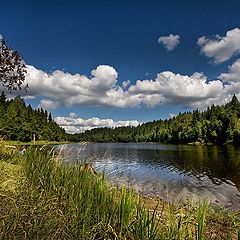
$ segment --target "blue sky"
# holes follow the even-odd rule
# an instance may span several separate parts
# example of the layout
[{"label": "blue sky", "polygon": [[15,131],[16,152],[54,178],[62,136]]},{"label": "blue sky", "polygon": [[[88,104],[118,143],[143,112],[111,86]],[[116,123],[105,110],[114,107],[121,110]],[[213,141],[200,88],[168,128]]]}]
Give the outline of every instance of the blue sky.
[{"label": "blue sky", "polygon": [[[62,126],[72,125],[66,130],[73,132],[79,129],[88,129],[89,125],[100,126],[105,125],[100,119],[112,119],[114,123],[120,120],[135,120],[142,122],[163,118],[167,118],[172,114],[196,108],[204,109],[209,103],[221,104],[227,101],[234,93],[239,94],[240,88],[236,79],[240,74],[240,40],[240,17],[239,13],[240,1],[228,1],[224,3],[220,1],[70,1],[59,0],[51,1],[0,1],[0,33],[5,37],[7,45],[14,49],[19,51],[29,68],[28,80],[30,87],[28,93],[24,94],[27,102],[35,107],[42,106],[52,112]],[[129,84],[125,88],[121,85],[124,81]],[[93,125],[93,118],[99,118]],[[168,49],[171,40],[173,45]]]}]

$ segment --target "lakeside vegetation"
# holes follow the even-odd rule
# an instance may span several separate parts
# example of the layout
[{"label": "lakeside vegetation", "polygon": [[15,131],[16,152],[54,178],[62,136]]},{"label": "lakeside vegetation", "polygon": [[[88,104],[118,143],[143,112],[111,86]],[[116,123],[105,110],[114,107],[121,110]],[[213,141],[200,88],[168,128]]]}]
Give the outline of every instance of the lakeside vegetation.
[{"label": "lakeside vegetation", "polygon": [[57,145],[66,144],[66,142],[64,141],[51,141],[41,140],[33,141],[33,140],[30,142],[14,141],[6,140],[2,140],[1,143],[7,147],[12,148],[10,147],[18,146],[22,146],[26,145],[24,146],[35,145],[42,145],[40,146],[47,145]]},{"label": "lakeside vegetation", "polygon": [[18,151],[10,153],[4,146],[0,145],[1,160],[0,165],[0,197],[1,201],[0,212],[0,239],[7,239],[170,239],[238,239],[240,223],[238,214],[229,212],[225,210],[215,210],[205,203],[194,205],[175,206],[158,200],[149,202],[149,198],[142,198],[132,190],[128,190],[124,187],[119,188],[108,183],[103,175],[97,175],[90,173],[80,165],[64,165],[54,152],[39,148],[28,147],[24,155],[20,155]]},{"label": "lakeside vegetation", "polygon": [[68,138],[71,141],[105,142],[153,142],[177,144],[186,144],[190,143],[197,144],[209,144],[209,143],[222,145],[226,143],[239,144],[240,140],[240,104],[236,96],[234,95],[231,101],[222,106],[214,105],[208,107],[206,111],[195,110],[191,112],[180,113],[176,116],[170,119],[164,120],[160,120],[144,123],[140,126],[134,127],[121,127],[113,129],[107,128],[103,128],[93,129],[79,134],[69,135]]}]

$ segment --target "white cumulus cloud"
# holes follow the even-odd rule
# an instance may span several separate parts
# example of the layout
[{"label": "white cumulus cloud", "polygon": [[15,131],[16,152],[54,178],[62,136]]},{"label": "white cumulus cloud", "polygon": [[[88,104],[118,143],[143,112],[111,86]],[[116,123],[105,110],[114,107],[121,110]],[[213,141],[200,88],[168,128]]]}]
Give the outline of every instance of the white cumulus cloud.
[{"label": "white cumulus cloud", "polygon": [[[203,73],[197,72],[191,75],[184,75],[167,71],[159,72],[155,78],[151,79],[138,80],[132,84],[128,81],[123,82],[120,87],[118,83],[118,73],[113,67],[105,65],[101,65],[92,71],[90,77],[85,75],[77,74],[73,74],[57,70],[50,74],[38,69],[33,66],[27,65],[27,71],[26,80],[29,85],[28,92],[20,92],[28,98],[36,96],[40,96],[44,99],[40,102],[40,106],[50,110],[60,106],[70,107],[83,105],[96,106],[106,106],[122,108],[131,108],[140,107],[144,105],[148,107],[153,107],[165,104],[176,104],[195,108],[196,107],[203,109],[210,104],[222,104],[229,100],[230,94],[240,92],[240,88],[237,87],[238,83],[239,69],[239,59],[233,65],[229,67],[229,71],[220,75],[217,79],[209,80]],[[235,78],[235,85],[233,80]]]},{"label": "white cumulus cloud", "polygon": [[229,67],[229,71],[226,73],[224,73],[220,74],[219,79],[221,79],[225,85],[225,89],[228,93],[232,94],[236,94],[236,95],[240,96],[240,59],[238,59],[230,66]]},{"label": "white cumulus cloud", "polygon": [[226,83],[235,82],[240,82],[240,59],[237,59],[230,67],[229,65],[229,69],[228,73],[224,73],[220,74],[219,79],[220,79]]},{"label": "white cumulus cloud", "polygon": [[39,105],[38,108],[42,108],[48,110],[52,110],[57,108],[58,107],[58,103],[49,99],[44,99],[42,100],[41,100]]},{"label": "white cumulus cloud", "polygon": [[48,74],[43,71],[38,69],[33,66],[27,65],[26,83],[30,86],[26,94],[34,96],[41,96],[50,98],[57,102],[59,102],[66,106],[81,105],[107,106],[122,107],[130,107],[138,105],[139,101],[137,98],[127,95],[121,87],[116,84],[118,73],[113,67],[106,65],[101,65],[92,71],[92,76],[88,77],[84,75],[76,74],[72,74],[57,70],[50,74]]},{"label": "white cumulus cloud", "polygon": [[168,36],[163,36],[159,37],[158,42],[158,43],[163,44],[163,46],[168,50],[166,51],[171,51],[176,48],[176,47],[180,42],[180,37],[179,35],[175,35],[171,34]]},{"label": "white cumulus cloud", "polygon": [[226,33],[226,36],[222,37],[218,35],[216,35],[213,39],[205,37],[205,36],[199,38],[197,42],[201,49],[201,53],[208,57],[213,59],[214,64],[219,64],[224,62],[230,59],[232,56],[240,53],[240,31],[239,27],[231,30]]},{"label": "white cumulus cloud", "polygon": [[130,80],[126,80],[122,82],[122,88],[125,89],[131,84]]},{"label": "white cumulus cloud", "polygon": [[200,73],[195,73],[191,76],[178,74],[168,71],[165,71],[158,74],[156,80],[138,80],[135,85],[130,86],[129,92],[133,94],[139,94],[144,96],[143,102],[150,106],[153,106],[165,103],[183,104],[190,105],[194,106],[196,102],[201,101],[205,107],[204,101],[208,101],[210,99],[214,99],[217,103],[222,97],[224,86],[220,80],[207,81],[207,77]]},{"label": "white cumulus cloud", "polygon": [[95,117],[88,119],[84,119],[77,116],[77,114],[72,112],[67,117],[61,116],[55,118],[54,120],[69,133],[78,133],[93,129],[94,128],[99,128],[104,127],[113,128],[125,126],[137,126],[142,123],[136,120],[131,120],[115,121],[111,119],[102,119]]}]

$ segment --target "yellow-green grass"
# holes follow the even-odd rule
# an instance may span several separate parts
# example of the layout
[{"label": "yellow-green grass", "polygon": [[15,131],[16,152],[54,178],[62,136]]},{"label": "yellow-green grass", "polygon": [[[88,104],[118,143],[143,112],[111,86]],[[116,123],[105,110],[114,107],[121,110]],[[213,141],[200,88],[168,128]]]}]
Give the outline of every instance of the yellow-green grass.
[{"label": "yellow-green grass", "polygon": [[19,165],[9,163],[4,161],[0,161],[0,194],[5,196],[6,192],[15,192],[15,191],[17,187],[21,182],[23,177],[23,170],[21,166]]},{"label": "yellow-green grass", "polygon": [[214,210],[204,202],[198,205],[176,206],[157,200],[150,202],[148,198],[141,197],[132,190],[128,190],[124,187],[118,188],[109,184],[103,175],[95,175],[85,171],[83,167],[78,165],[63,165],[52,151],[39,150],[30,146],[22,157],[17,151],[9,153],[8,149],[0,147],[1,158],[0,165],[0,181],[1,185],[0,204],[0,239],[145,239],[234,239],[238,237],[239,222],[238,215],[225,210]]},{"label": "yellow-green grass", "polygon": [[2,140],[1,139],[0,144],[8,146],[12,146],[25,145],[51,145],[64,144],[68,142],[64,142],[50,141],[40,140],[36,141],[26,142],[16,141],[6,140]]}]

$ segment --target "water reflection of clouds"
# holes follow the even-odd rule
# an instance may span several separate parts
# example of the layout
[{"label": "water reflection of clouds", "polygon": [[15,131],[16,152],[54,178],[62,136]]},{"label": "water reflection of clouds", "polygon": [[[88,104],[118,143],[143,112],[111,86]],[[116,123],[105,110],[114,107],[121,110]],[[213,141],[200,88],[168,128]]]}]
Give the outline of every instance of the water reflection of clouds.
[{"label": "water reflection of clouds", "polygon": [[240,163],[239,150],[226,147],[220,149],[214,146],[180,146],[156,144],[103,144],[90,144],[86,145],[83,151],[79,155],[79,145],[68,145],[66,150],[71,148],[70,154],[66,154],[67,161],[83,161],[87,159],[91,162],[98,171],[104,171],[110,181],[120,184],[124,184],[135,187],[140,193],[157,195],[163,198],[171,199],[181,199],[183,195],[191,194],[205,198],[205,197],[214,202],[229,206],[239,201],[239,192],[237,188],[240,184],[236,185],[239,181]]}]

